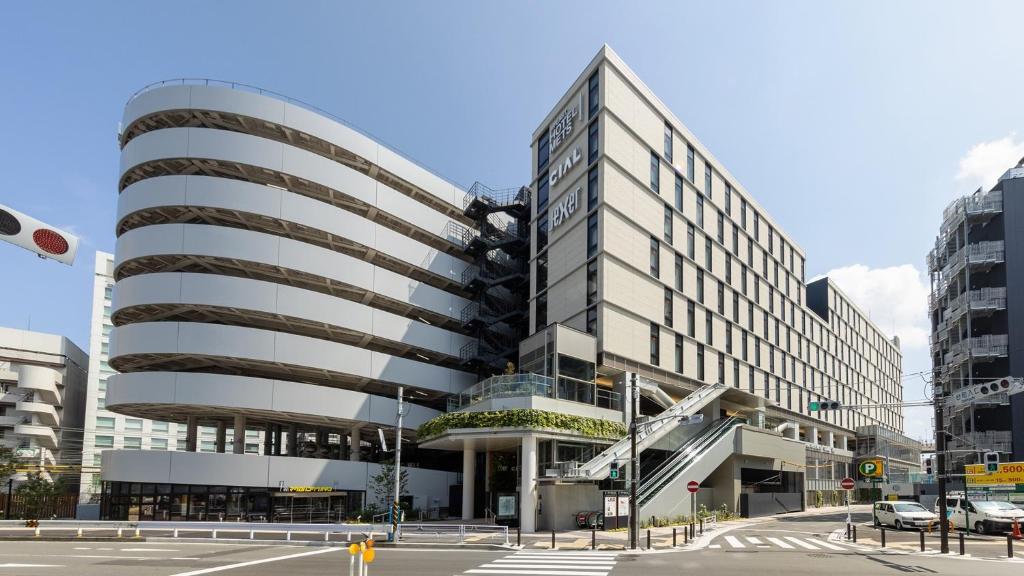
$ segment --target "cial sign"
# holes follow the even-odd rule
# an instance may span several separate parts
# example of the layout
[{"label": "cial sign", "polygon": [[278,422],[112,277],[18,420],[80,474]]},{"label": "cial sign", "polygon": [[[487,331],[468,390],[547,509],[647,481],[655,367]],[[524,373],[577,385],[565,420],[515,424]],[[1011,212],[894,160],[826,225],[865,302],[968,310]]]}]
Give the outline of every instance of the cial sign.
[{"label": "cial sign", "polygon": [[549,187],[553,188],[557,182],[570,172],[580,161],[582,158],[580,147],[577,146],[570,152],[556,165],[552,169],[549,176]]},{"label": "cial sign", "polygon": [[577,101],[566,106],[556,118],[549,128],[549,150],[553,152],[561,144],[572,134],[582,109],[582,92],[581,90],[576,100]]},{"label": "cial sign", "polygon": [[573,191],[561,199],[558,203],[553,206],[549,228],[552,230],[567,220],[574,214],[579,204],[579,199],[581,192],[581,188],[578,188]]},{"label": "cial sign", "polygon": [[884,465],[882,460],[878,459],[872,459],[870,460],[865,460],[860,462],[858,466],[858,470],[861,475],[862,476],[870,478],[881,478],[884,474]]}]

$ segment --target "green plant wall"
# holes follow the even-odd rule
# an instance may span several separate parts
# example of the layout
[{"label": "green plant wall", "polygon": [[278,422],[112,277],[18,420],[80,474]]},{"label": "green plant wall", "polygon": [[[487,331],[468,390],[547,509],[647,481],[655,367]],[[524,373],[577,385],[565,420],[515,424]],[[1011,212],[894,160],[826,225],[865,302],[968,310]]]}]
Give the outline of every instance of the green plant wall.
[{"label": "green plant wall", "polygon": [[471,428],[516,428],[520,427],[556,429],[576,432],[588,437],[606,439],[619,439],[625,436],[627,432],[626,428],[622,423],[598,419],[532,409],[516,409],[503,411],[483,412],[456,412],[441,415],[423,424],[418,430],[418,439],[424,439],[439,435],[450,429]]}]

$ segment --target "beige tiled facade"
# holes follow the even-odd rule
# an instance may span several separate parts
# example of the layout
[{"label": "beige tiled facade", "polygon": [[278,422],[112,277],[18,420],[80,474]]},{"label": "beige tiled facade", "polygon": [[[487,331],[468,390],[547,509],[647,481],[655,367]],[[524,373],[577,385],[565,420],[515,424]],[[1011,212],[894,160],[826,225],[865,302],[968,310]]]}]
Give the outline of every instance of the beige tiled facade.
[{"label": "beige tiled facade", "polygon": [[[807,284],[804,252],[716,159],[608,47],[603,48],[533,135],[534,229],[531,300],[532,330],[555,321],[597,336],[599,358],[609,365],[612,358],[638,363],[664,375],[664,388],[679,396],[699,384],[719,381],[774,401],[768,417],[800,423],[803,440],[839,446],[838,436],[852,438],[855,427],[876,424],[902,432],[903,416],[898,406],[813,413],[806,408],[810,400],[831,399],[851,405],[901,402],[901,351],[828,278]],[[550,151],[555,121],[578,107],[571,131],[555,149]],[[567,215],[558,205],[571,194],[578,193],[577,210]],[[537,284],[546,263],[547,286]],[[544,162],[543,142],[548,142],[548,162]],[[562,174],[552,185],[550,175],[556,171]],[[549,226],[560,210],[559,225]]]}]

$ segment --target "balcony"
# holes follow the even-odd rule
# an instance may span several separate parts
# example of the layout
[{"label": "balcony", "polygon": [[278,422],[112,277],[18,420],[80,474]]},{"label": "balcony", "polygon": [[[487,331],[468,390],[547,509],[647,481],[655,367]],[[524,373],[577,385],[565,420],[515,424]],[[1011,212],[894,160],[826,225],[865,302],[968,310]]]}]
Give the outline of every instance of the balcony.
[{"label": "balcony", "polygon": [[1005,261],[1005,249],[1004,242],[1000,240],[974,243],[962,248],[950,257],[948,262],[941,271],[942,284],[947,285],[954,278],[958,276],[960,272],[967,264],[974,269],[986,270],[997,264]]},{"label": "balcony", "polygon": [[448,411],[453,412],[461,410],[488,400],[506,398],[539,397],[590,405],[616,411],[621,411],[621,399],[618,393],[598,388],[595,384],[562,377],[556,383],[554,378],[532,373],[493,376],[476,384],[460,394],[448,398]]},{"label": "balcony", "polygon": [[32,416],[40,423],[47,426],[59,426],[59,416],[55,408],[48,404],[37,402],[25,401],[23,402],[18,402],[16,406],[16,410]]},{"label": "balcony", "polygon": [[973,432],[960,435],[954,435],[947,443],[948,450],[961,450],[994,451],[1007,453],[1012,452],[1012,432],[1008,431],[987,431],[985,432]]},{"label": "balcony", "polygon": [[1006,356],[1008,352],[1008,335],[986,335],[983,336],[965,339],[951,345],[943,360],[949,370],[970,359],[974,359],[978,361],[990,361],[999,357]]},{"label": "balcony", "polygon": [[1006,288],[984,288],[963,293],[950,301],[948,308],[948,320],[954,322],[969,310],[973,316],[983,316],[990,315],[999,310],[1005,310],[1007,305]]}]

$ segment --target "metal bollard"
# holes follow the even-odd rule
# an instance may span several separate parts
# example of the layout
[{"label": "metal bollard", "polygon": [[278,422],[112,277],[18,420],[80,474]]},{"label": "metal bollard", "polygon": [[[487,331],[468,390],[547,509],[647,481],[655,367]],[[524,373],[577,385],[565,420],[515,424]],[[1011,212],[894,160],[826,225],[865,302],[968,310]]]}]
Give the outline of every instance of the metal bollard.
[{"label": "metal bollard", "polygon": [[324,541],[327,542],[329,541],[329,536],[330,532],[329,531],[325,531],[324,536]]},{"label": "metal bollard", "polygon": [[847,522],[846,529],[846,540],[850,540],[851,538],[851,524]]},{"label": "metal bollard", "polygon": [[250,530],[249,535],[250,540],[253,540],[254,538],[254,530]]},{"label": "metal bollard", "polygon": [[1013,539],[1012,534],[1007,534],[1007,554],[1008,558],[1014,558],[1013,547]]},{"label": "metal bollard", "polygon": [[286,534],[286,540],[289,541],[291,540],[291,531],[287,531]]},{"label": "metal bollard", "polygon": [[551,548],[552,550],[556,549],[556,540],[555,542],[556,535],[555,530],[551,530]]},{"label": "metal bollard", "polygon": [[592,533],[591,546],[592,550],[596,550],[596,530],[592,528]]},{"label": "metal bollard", "polygon": [[517,525],[516,533],[517,539],[516,541],[517,547],[521,547],[521,527]]},{"label": "metal bollard", "polygon": [[857,541],[857,528],[855,524],[853,527],[853,542],[856,543]]},{"label": "metal bollard", "polygon": [[677,547],[677,529],[674,527],[672,530],[672,544],[673,548]]},{"label": "metal bollard", "polygon": [[178,538],[179,530],[180,529],[176,528],[173,531],[173,538]]},{"label": "metal bollard", "polygon": [[37,525],[34,530],[34,535],[35,537],[39,537],[41,535],[41,531],[39,526]]},{"label": "metal bollard", "polygon": [[647,549],[650,550],[651,548],[651,531],[652,530],[648,529],[646,535],[646,539]]},{"label": "metal bollard", "polygon": [[699,524],[700,534],[703,535],[704,529],[704,520],[702,517],[699,521]]},{"label": "metal bollard", "polygon": [[689,539],[687,527],[684,524],[684,545],[688,545]]},{"label": "metal bollard", "polygon": [[141,532],[140,528],[137,527],[135,531],[135,538],[140,538],[141,536]]},{"label": "metal bollard", "polygon": [[212,539],[216,539],[217,537],[217,532],[219,532],[215,529],[211,531],[211,537]]},{"label": "metal bollard", "polygon": [[919,537],[920,551],[923,552],[925,551],[925,534],[923,530],[919,531]]},{"label": "metal bollard", "polygon": [[695,524],[693,520],[692,519],[689,526],[690,530],[690,535],[691,539],[695,539],[696,535]]},{"label": "metal bollard", "polygon": [[884,527],[883,526],[880,530],[881,536],[881,547],[884,548],[886,547],[886,532]]},{"label": "metal bollard", "polygon": [[122,532],[123,528],[119,527],[118,526],[117,533],[117,538],[121,538],[122,536]]},{"label": "metal bollard", "polygon": [[965,555],[965,542],[964,533],[960,532],[958,535],[959,545],[959,555]]},{"label": "metal bollard", "polygon": [[82,527],[78,527],[76,537],[77,537],[81,538],[83,535],[83,531]]}]

